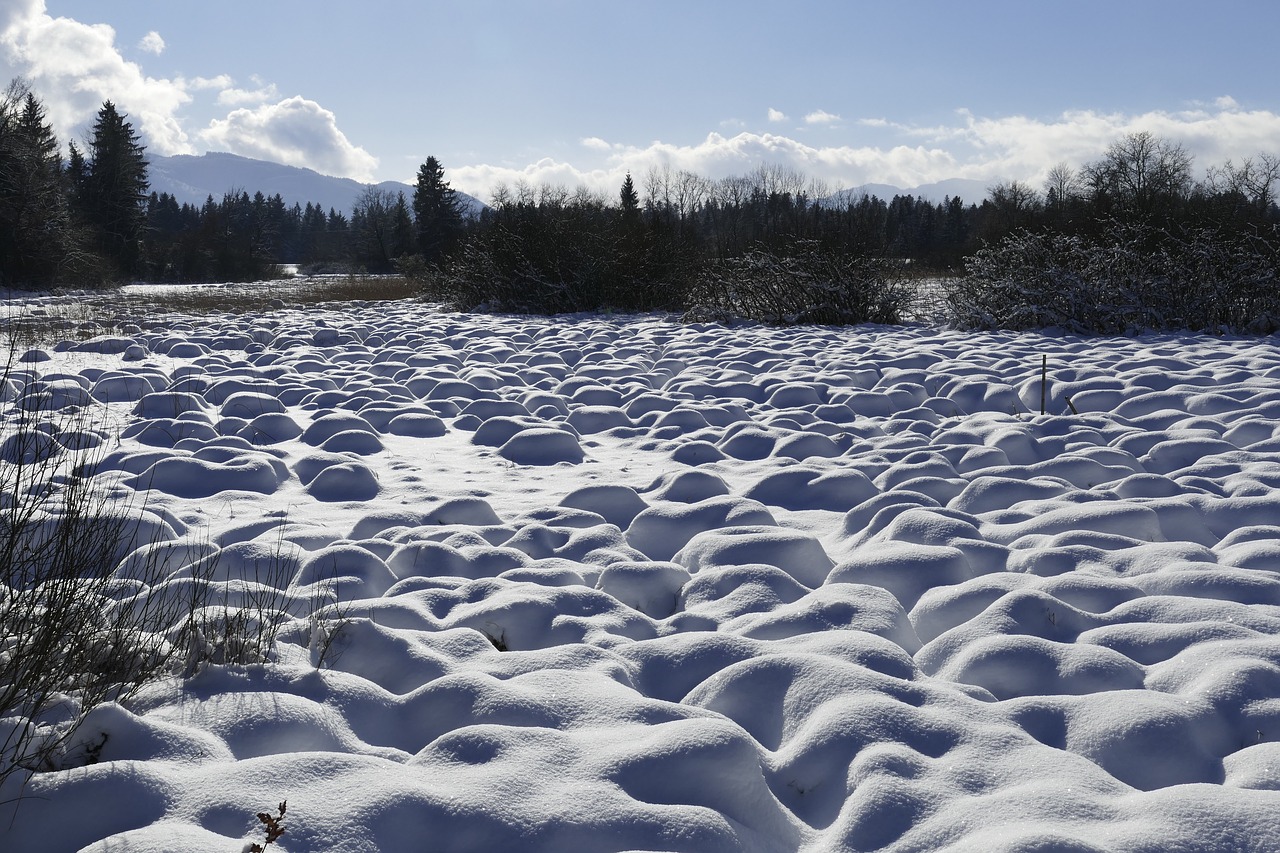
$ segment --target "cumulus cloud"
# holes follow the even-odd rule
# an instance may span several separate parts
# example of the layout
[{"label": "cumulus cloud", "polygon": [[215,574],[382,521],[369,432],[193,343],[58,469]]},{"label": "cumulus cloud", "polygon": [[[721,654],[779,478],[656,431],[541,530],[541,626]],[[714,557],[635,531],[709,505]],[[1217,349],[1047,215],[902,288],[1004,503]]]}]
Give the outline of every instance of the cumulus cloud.
[{"label": "cumulus cloud", "polygon": [[159,33],[155,31],[150,31],[138,42],[138,48],[144,52],[159,55],[163,53],[166,47],[166,43]]},{"label": "cumulus cloud", "polygon": [[778,123],[788,121],[788,116],[783,112],[773,108],[769,108],[767,113],[768,121],[772,123]]},{"label": "cumulus cloud", "polygon": [[685,170],[712,178],[746,174],[763,162],[790,167],[835,188],[880,182],[906,188],[952,178],[966,178],[990,182],[1020,180],[1039,186],[1049,169],[1061,161],[1077,167],[1100,158],[1110,144],[1128,133],[1146,131],[1181,144],[1194,156],[1201,170],[1233,158],[1236,162],[1266,150],[1275,154],[1280,133],[1280,114],[1262,110],[1247,110],[1226,96],[1209,105],[1176,112],[1155,111],[1132,115],[1074,110],[1046,120],[1024,116],[981,117],[959,109],[952,123],[922,127],[873,117],[855,123],[883,141],[879,144],[814,145],[781,134],[741,132],[731,135],[712,133],[697,143],[685,145],[657,142],[635,147],[594,138],[585,147],[603,156],[603,163],[584,167],[547,158],[523,167],[476,165],[450,168],[448,175],[455,188],[486,199],[495,185],[518,183],[582,186],[612,194],[628,170],[640,181],[650,168]]},{"label": "cumulus cloud", "polygon": [[139,65],[124,58],[115,44],[115,30],[106,24],[89,25],[68,18],[48,16],[43,0],[20,0],[0,4],[0,51],[7,76],[21,75],[30,80],[43,99],[51,121],[64,137],[91,118],[105,100],[112,100],[129,116],[149,148],[161,154],[190,153],[193,149],[176,115],[177,110],[192,99],[181,82],[146,76]]},{"label": "cumulus cloud", "polygon": [[816,124],[820,125],[827,124],[832,124],[841,121],[841,116],[829,113],[823,110],[817,110],[804,116],[804,121],[808,124]]},{"label": "cumulus cloud", "polygon": [[1130,133],[1146,132],[1183,145],[1201,170],[1229,159],[1238,160],[1276,149],[1276,140],[1280,138],[1280,114],[1263,110],[1245,110],[1227,96],[1206,107],[1177,111],[1151,111],[1134,115],[1073,110],[1047,120],[1023,116],[979,117],[965,110],[958,111],[956,124],[920,127],[885,122],[886,126],[907,137],[956,151],[960,172],[953,177],[1040,181],[1051,166],[1059,161],[1077,166],[1099,158],[1111,143]]},{"label": "cumulus cloud", "polygon": [[198,135],[211,149],[225,151],[243,156],[310,168],[322,173],[371,183],[378,161],[370,153],[350,142],[338,127],[335,115],[314,101],[297,96],[271,104],[264,104],[253,109],[243,108],[232,111],[225,119],[215,120]]},{"label": "cumulus cloud", "polygon": [[199,76],[187,81],[183,81],[185,86],[191,89],[198,90],[225,89],[234,86],[234,80],[230,75],[224,74],[208,78]]},{"label": "cumulus cloud", "polygon": [[548,157],[523,167],[513,167],[483,164],[446,168],[446,177],[452,187],[487,202],[499,186],[513,187],[522,184],[572,187],[585,186],[602,191],[615,192],[620,185],[625,171],[616,173],[614,168],[586,169]]},{"label": "cumulus cloud", "polygon": [[874,181],[910,186],[936,179],[932,176],[953,177],[960,164],[946,150],[919,145],[883,149],[872,147],[816,147],[780,134],[742,132],[731,136],[712,133],[700,142],[689,146],[655,142],[643,147],[612,144],[604,166],[588,169],[548,158],[523,167],[480,165],[449,168],[447,177],[455,188],[486,200],[497,184],[556,184],[571,187],[582,185],[612,194],[628,171],[639,181],[651,169],[685,170],[714,179],[745,174],[763,163],[785,165],[832,186],[847,186]]},{"label": "cumulus cloud", "polygon": [[221,90],[217,97],[217,103],[226,106],[258,105],[279,99],[279,93],[275,84],[266,83],[256,78],[252,81],[258,88],[252,89],[239,88],[229,85]]},{"label": "cumulus cloud", "polygon": [[[230,75],[166,79],[147,76],[140,65],[123,57],[113,27],[49,15],[44,0],[0,0],[0,75],[26,77],[43,101],[50,119],[60,138],[76,138],[90,123],[103,102],[110,99],[127,115],[150,152],[163,155],[197,153],[196,141],[220,150],[312,168],[322,172],[370,182],[378,161],[366,151],[350,142],[338,128],[333,114],[315,102],[299,97],[280,100],[276,86],[254,77],[251,87],[239,87]],[[212,121],[207,129],[189,136],[180,114],[196,93],[217,92],[216,104],[234,108],[226,118]],[[136,46],[145,53],[158,54],[166,49],[163,37],[151,31]]]}]

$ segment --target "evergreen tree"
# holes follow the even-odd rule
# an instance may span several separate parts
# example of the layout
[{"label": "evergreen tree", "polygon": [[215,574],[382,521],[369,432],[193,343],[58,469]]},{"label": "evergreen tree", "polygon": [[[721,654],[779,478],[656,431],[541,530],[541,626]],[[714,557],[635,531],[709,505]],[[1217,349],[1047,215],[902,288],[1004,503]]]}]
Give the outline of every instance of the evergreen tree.
[{"label": "evergreen tree", "polygon": [[68,155],[65,172],[65,182],[68,195],[68,202],[73,215],[83,218],[85,207],[84,201],[87,185],[88,165],[83,155],[73,139],[68,144]]},{"label": "evergreen tree", "polygon": [[398,193],[397,200],[392,212],[392,242],[393,259],[412,254],[415,249],[416,238],[414,224],[407,201],[403,193]]},{"label": "evergreen tree", "polygon": [[429,263],[436,262],[453,250],[462,232],[462,216],[456,193],[444,179],[442,167],[435,157],[429,156],[419,169],[412,202],[418,249]]},{"label": "evergreen tree", "polygon": [[0,281],[46,287],[55,284],[65,265],[75,257],[57,141],[42,105],[20,80],[15,80],[0,98]]},{"label": "evergreen tree", "polygon": [[630,173],[628,171],[620,190],[620,209],[624,220],[633,221],[639,217],[639,199]]},{"label": "evergreen tree", "polygon": [[89,223],[94,230],[100,252],[121,273],[132,274],[140,270],[140,242],[144,231],[148,183],[145,150],[132,126],[111,102],[107,100],[98,112],[90,145],[90,158],[85,178],[84,207]]}]

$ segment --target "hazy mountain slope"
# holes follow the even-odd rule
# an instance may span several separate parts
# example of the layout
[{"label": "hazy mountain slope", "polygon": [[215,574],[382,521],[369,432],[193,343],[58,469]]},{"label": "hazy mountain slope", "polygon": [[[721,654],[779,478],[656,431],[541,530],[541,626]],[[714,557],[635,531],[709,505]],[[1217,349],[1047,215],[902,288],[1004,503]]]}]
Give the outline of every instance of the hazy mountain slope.
[{"label": "hazy mountain slope", "polygon": [[[333,208],[349,215],[355,200],[367,185],[351,179],[321,175],[313,170],[247,158],[227,153],[208,153],[201,155],[149,156],[149,176],[152,190],[158,193],[169,193],[181,203],[202,204],[209,195],[219,200],[228,191],[262,192],[268,196],[280,194],[288,204],[316,203],[326,210]],[[393,192],[402,192],[410,199],[414,188],[404,183],[389,181],[375,185]],[[477,210],[483,205],[470,195],[458,193],[467,210]]]},{"label": "hazy mountain slope", "polygon": [[903,196],[910,195],[935,203],[942,203],[949,197],[960,197],[965,205],[981,203],[988,195],[987,190],[988,182],[976,180],[955,178],[909,188],[902,188],[885,184],[866,184],[842,190],[825,199],[826,204],[839,203],[848,200],[856,201],[864,195],[877,197],[886,201],[890,200],[896,195]]}]

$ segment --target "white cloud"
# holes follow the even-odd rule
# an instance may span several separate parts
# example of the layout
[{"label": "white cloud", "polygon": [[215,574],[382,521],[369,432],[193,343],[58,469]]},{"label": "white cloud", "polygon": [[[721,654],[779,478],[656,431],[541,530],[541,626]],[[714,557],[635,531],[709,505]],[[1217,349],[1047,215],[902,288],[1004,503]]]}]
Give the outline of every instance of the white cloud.
[{"label": "white cloud", "polygon": [[1077,167],[1100,158],[1110,144],[1128,133],[1146,131],[1186,146],[1201,170],[1233,158],[1236,162],[1264,151],[1280,154],[1280,114],[1263,110],[1246,110],[1232,100],[1218,99],[1214,107],[1170,112],[1155,111],[1132,115],[1086,111],[1067,112],[1049,119],[1015,116],[986,118],[958,109],[953,123],[919,127],[881,118],[861,119],[855,124],[872,129],[883,144],[812,145],[781,134],[740,132],[730,136],[714,133],[690,146],[657,141],[641,147],[603,141],[590,147],[604,154],[602,165],[588,167],[547,159],[522,167],[475,165],[449,169],[449,178],[456,188],[487,199],[496,183],[584,185],[595,190],[613,193],[628,170],[640,181],[650,167],[686,170],[711,178],[746,174],[762,163],[787,166],[830,185],[849,187],[867,183],[885,183],[907,188],[951,178],[967,178],[989,182],[1021,180],[1038,187],[1051,167],[1061,161]]},{"label": "white cloud", "polygon": [[613,193],[629,170],[638,182],[650,168],[684,170],[712,178],[745,174],[764,162],[791,166],[808,176],[839,186],[872,181],[901,182],[904,187],[926,182],[933,173],[950,176],[958,164],[945,150],[902,146],[887,151],[874,148],[835,147],[817,148],[779,134],[740,133],[729,137],[713,132],[698,144],[685,146],[657,142],[641,147],[614,144],[604,167],[585,169],[547,158],[524,167],[481,165],[450,168],[447,176],[454,187],[485,200],[498,183],[560,184],[569,187],[584,185],[596,190]]},{"label": "white cloud", "polygon": [[582,146],[589,149],[603,151],[609,151],[612,147],[608,142],[598,137],[586,137],[581,140]]},{"label": "white cloud", "polygon": [[150,31],[138,42],[138,48],[144,52],[159,55],[163,53],[166,47],[166,43],[159,33],[155,31]]},{"label": "white cloud", "polygon": [[197,90],[226,89],[234,86],[234,80],[230,75],[222,74],[211,78],[201,77],[196,77],[189,80],[182,81],[186,88]]},{"label": "white cloud", "polygon": [[783,112],[773,108],[769,108],[767,113],[768,121],[774,123],[784,122],[788,120],[788,116]]},{"label": "white cloud", "polygon": [[1245,111],[1233,99],[1219,99],[1214,109],[1203,108],[1178,111],[1154,111],[1133,115],[1087,111],[1070,111],[1048,120],[1019,116],[992,118],[977,117],[960,110],[958,124],[932,127],[891,126],[908,136],[956,151],[961,171],[955,177],[1040,181],[1053,163],[1064,162],[1077,166],[1098,159],[1112,142],[1128,134],[1145,131],[1185,147],[1201,171],[1229,159],[1239,160],[1264,151],[1276,152],[1280,132],[1280,114],[1263,110]]},{"label": "white cloud", "polygon": [[265,84],[255,79],[258,88],[252,89],[229,87],[222,89],[217,96],[217,103],[224,106],[258,105],[273,101],[279,98],[278,88],[273,84]]},{"label": "white cloud", "polygon": [[841,121],[841,116],[829,113],[823,110],[817,110],[808,114],[804,117],[804,121],[808,124],[832,124]]},{"label": "white cloud", "polygon": [[68,18],[48,16],[43,0],[0,3],[0,55],[6,76],[21,75],[29,79],[44,102],[51,121],[61,136],[74,136],[74,131],[94,116],[104,100],[112,100],[126,113],[150,149],[162,154],[190,153],[193,149],[176,116],[176,111],[191,99],[180,81],[147,77],[138,64],[125,60],[115,45],[115,32],[109,25],[88,25]]},{"label": "white cloud", "polygon": [[214,121],[198,135],[211,149],[313,169],[324,174],[351,178],[364,182],[372,182],[378,160],[362,148],[351,143],[338,127],[334,114],[314,101],[296,96],[272,104],[234,110],[224,119]]},{"label": "white cloud", "polygon": [[43,0],[8,0],[0,4],[0,35],[7,34],[9,30],[23,28],[44,14],[45,8]]},{"label": "white cloud", "polygon": [[623,179],[626,169],[606,168],[585,170],[550,158],[545,158],[521,168],[483,164],[446,169],[446,178],[454,188],[467,193],[483,201],[489,200],[494,189],[500,184],[509,186],[524,183],[534,186],[564,186],[569,188],[584,186],[611,193],[616,192]]},{"label": "white cloud", "polygon": [[[192,93],[216,91],[218,105],[242,107],[195,135],[198,141],[221,150],[313,168],[320,172],[370,181],[378,161],[365,150],[352,144],[338,128],[333,114],[315,102],[298,97],[280,100],[276,86],[253,77],[252,88],[239,88],[229,75],[166,79],[147,76],[139,64],[125,59],[116,43],[116,31],[106,24],[86,24],[69,18],[49,16],[44,0],[0,0],[0,72],[7,78],[20,75],[30,80],[60,138],[76,138],[87,127],[104,101],[111,100],[127,115],[151,152],[162,155],[196,153],[198,149],[184,127],[180,111],[194,99]],[[159,54],[166,46],[159,34],[151,31],[137,44],[140,51]]]}]

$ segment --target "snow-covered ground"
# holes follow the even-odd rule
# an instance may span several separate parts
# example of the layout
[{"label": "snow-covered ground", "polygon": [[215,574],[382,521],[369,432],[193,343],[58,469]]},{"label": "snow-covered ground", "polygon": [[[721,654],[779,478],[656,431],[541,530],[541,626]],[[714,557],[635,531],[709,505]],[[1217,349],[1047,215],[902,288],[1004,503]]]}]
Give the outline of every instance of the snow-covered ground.
[{"label": "snow-covered ground", "polygon": [[[1280,851],[1280,355],[1276,340],[1166,336],[1129,339],[962,333],[923,327],[769,328],[686,325],[655,317],[537,319],[446,314],[412,303],[366,303],[325,310],[189,317],[152,313],[101,337],[28,355],[26,379],[68,392],[68,377],[90,394],[111,434],[98,480],[152,491],[147,500],[183,536],[202,538],[225,578],[252,577],[262,558],[287,568],[279,604],[300,617],[282,628],[273,664],[240,668],[205,663],[191,679],[153,685],[128,705],[99,708],[80,733],[98,762],[34,777],[16,814],[0,814],[0,849],[18,851],[235,851],[264,836],[256,814],[288,801],[281,851]],[[331,578],[343,616],[331,648],[320,654],[304,605]],[[1041,416],[1042,357],[1050,379]]]}]

